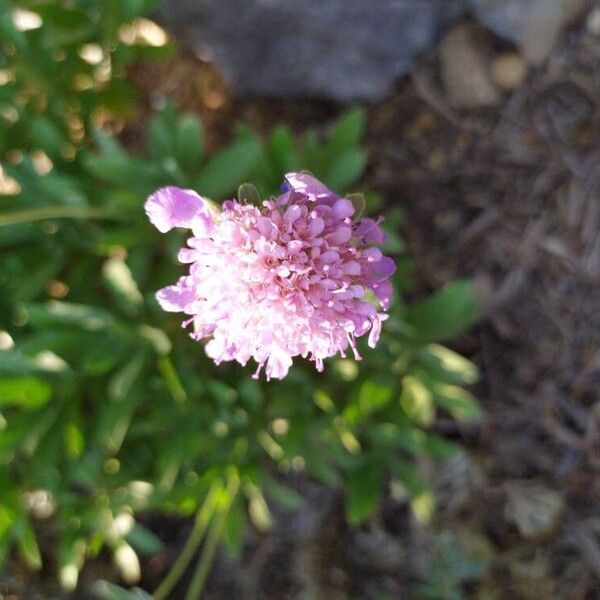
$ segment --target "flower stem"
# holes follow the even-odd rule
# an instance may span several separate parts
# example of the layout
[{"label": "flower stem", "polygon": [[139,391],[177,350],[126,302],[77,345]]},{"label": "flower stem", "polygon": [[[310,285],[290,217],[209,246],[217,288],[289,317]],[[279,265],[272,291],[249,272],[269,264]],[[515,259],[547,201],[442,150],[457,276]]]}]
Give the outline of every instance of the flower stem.
[{"label": "flower stem", "polygon": [[189,587],[184,600],[199,600],[203,591],[211,567],[213,563],[214,557],[221,535],[222,530],[225,520],[238,492],[240,483],[238,474],[232,474],[229,478],[227,488],[223,490],[220,499],[215,518],[212,523],[208,532],[206,541]]},{"label": "flower stem", "polygon": [[220,499],[223,491],[223,482],[219,479],[212,484],[202,505],[196,514],[194,526],[190,535],[183,549],[167,575],[153,594],[153,600],[165,600],[179,580],[192,559],[194,554],[204,535]]},{"label": "flower stem", "polygon": [[50,219],[66,218],[79,219],[121,219],[123,215],[120,215],[113,210],[81,206],[45,206],[0,214],[0,227],[13,225]]}]

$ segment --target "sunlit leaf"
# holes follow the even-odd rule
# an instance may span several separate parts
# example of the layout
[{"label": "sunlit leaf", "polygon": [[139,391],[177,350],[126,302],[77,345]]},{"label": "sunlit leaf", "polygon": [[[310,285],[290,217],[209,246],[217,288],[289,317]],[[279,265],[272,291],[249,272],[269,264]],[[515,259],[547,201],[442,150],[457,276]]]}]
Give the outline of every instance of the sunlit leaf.
[{"label": "sunlit leaf", "polygon": [[46,382],[36,378],[30,377],[22,378],[0,378],[0,406],[16,406],[28,409],[34,409],[44,405],[50,399],[52,392],[51,386]]}]

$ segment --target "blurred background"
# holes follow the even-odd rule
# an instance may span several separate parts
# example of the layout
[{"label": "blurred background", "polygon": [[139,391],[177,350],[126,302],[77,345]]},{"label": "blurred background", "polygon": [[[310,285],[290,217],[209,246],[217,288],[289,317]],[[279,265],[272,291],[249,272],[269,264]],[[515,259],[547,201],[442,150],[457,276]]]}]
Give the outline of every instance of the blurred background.
[{"label": "blurred background", "polygon": [[[195,547],[205,565],[204,598],[600,599],[600,3],[592,0],[0,0],[0,598],[146,598],[168,577],[216,488],[226,497],[236,481],[220,530],[210,529],[204,544]],[[167,183],[195,189],[218,201],[235,195],[238,185],[251,180],[263,197],[276,192],[284,172],[307,168],[339,192],[364,192],[367,215],[385,214],[387,253],[397,257],[396,298],[386,336],[358,367],[352,360],[331,360],[323,377],[307,365],[297,365],[285,382],[255,382],[238,365],[214,367],[152,298],[154,291],[182,273],[175,260],[181,233],[160,236],[146,223],[141,204],[149,193]],[[183,566],[180,580],[155,598],[185,598],[194,565]],[[210,550],[211,530],[225,546]]]}]

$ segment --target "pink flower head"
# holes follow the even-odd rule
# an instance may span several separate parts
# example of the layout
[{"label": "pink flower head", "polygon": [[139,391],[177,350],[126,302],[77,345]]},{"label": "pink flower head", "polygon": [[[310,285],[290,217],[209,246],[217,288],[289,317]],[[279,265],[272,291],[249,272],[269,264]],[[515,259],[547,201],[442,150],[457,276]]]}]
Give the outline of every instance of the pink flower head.
[{"label": "pink flower head", "polygon": [[221,213],[211,210],[209,203],[194,192],[171,187],[159,190],[148,199],[145,206],[148,216],[161,232],[175,227],[187,227],[193,233],[179,253],[180,262],[190,264],[189,273],[181,277],[177,283],[157,292],[157,299],[164,310],[190,315],[183,325],[193,324],[192,339],[210,338],[204,350],[216,362],[235,360],[244,365],[252,358],[259,364],[254,376],[265,366],[267,379],[285,377],[295,356],[309,357],[321,372],[324,359],[351,348],[356,359],[360,359],[356,346],[356,338],[368,333],[368,345],[374,348],[387,315],[366,299],[369,289],[375,295],[382,310],[387,310],[393,292],[389,279],[395,269],[393,259],[384,256],[376,246],[384,241],[385,236],[379,225],[382,219],[352,219],[355,211],[351,201],[336,195],[313,177],[304,173],[289,173],[278,198],[263,201],[261,208],[233,200],[224,201]]}]

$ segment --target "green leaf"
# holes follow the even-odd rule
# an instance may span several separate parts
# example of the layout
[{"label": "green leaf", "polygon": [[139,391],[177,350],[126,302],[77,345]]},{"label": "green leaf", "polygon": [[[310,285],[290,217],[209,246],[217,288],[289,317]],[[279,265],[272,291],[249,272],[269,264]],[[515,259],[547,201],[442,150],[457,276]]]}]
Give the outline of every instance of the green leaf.
[{"label": "green leaf", "polygon": [[439,460],[446,460],[455,456],[460,452],[459,447],[454,443],[434,434],[427,433],[424,437],[423,442],[423,449],[431,456]]},{"label": "green leaf", "polygon": [[[16,517],[16,511],[7,505],[7,498],[3,498],[3,504],[0,504],[0,569],[3,569],[11,549],[13,542],[13,533],[15,530],[14,524]],[[8,490],[11,483],[4,478],[0,478],[0,482],[4,490]]]},{"label": "green leaf", "polygon": [[268,149],[274,168],[277,178],[281,179],[286,173],[300,169],[301,167],[295,142],[293,136],[287,127],[279,125],[272,132],[269,138],[268,145]]},{"label": "green leaf", "polygon": [[121,18],[125,21],[133,20],[135,17],[142,16],[146,13],[146,4],[147,4],[145,0],[121,0],[121,2],[116,6],[120,5],[121,13]]},{"label": "green leaf", "polygon": [[301,509],[305,504],[305,500],[300,494],[290,487],[279,482],[272,478],[266,478],[264,485],[267,496],[286,509],[295,511]]},{"label": "green leaf", "polygon": [[45,256],[45,260],[34,268],[29,270],[26,278],[25,276],[15,291],[15,300],[23,302],[33,300],[42,292],[49,280],[56,276],[62,265],[63,259],[63,253],[61,248],[53,251],[49,251]]},{"label": "green leaf", "polygon": [[113,257],[108,259],[105,263],[102,270],[103,277],[109,289],[114,295],[116,300],[122,309],[130,316],[135,316],[143,302],[143,297],[138,287],[137,283],[134,279],[128,265],[122,258]]},{"label": "green leaf", "polygon": [[434,387],[434,397],[435,403],[445,409],[456,419],[460,421],[477,422],[483,418],[483,412],[474,396],[466,390],[460,387],[452,385],[439,384]]},{"label": "green leaf", "polygon": [[35,146],[45,151],[50,157],[54,157],[60,154],[61,149],[66,140],[66,136],[52,120],[45,116],[40,115],[30,121],[29,125],[30,129],[30,135]]},{"label": "green leaf", "polygon": [[390,463],[396,475],[402,483],[406,491],[410,497],[415,498],[427,494],[428,488],[423,479],[418,469],[413,464],[401,459],[396,459]]},{"label": "green leaf", "polygon": [[164,547],[162,541],[151,531],[139,523],[136,523],[131,531],[127,534],[126,538],[133,548],[143,554],[150,555],[160,552]]},{"label": "green leaf", "polygon": [[224,522],[223,536],[226,546],[233,558],[238,558],[240,557],[245,539],[247,517],[244,505],[240,498],[235,501],[228,512]]},{"label": "green leaf", "polygon": [[43,406],[50,398],[52,394],[52,388],[48,383],[39,379],[31,377],[24,377],[20,378],[8,378],[0,379],[0,406],[18,406],[27,409],[34,409]]},{"label": "green leaf", "polygon": [[426,300],[409,307],[406,312],[405,317],[406,322],[414,328],[413,339],[419,342],[441,341],[454,337],[472,325],[476,320],[479,314],[479,308],[474,298],[472,287],[469,281],[457,281],[444,287]]},{"label": "green leaf", "polygon": [[366,380],[359,389],[358,402],[361,410],[362,416],[368,416],[386,406],[392,398],[392,388],[390,384],[386,385],[378,384],[371,380]]},{"label": "green leaf", "polygon": [[67,455],[72,458],[79,458],[83,452],[85,445],[85,438],[79,423],[71,420],[66,426],[64,432],[65,450]]},{"label": "green leaf", "polygon": [[113,324],[114,320],[111,314],[107,311],[98,307],[57,301],[51,301],[45,304],[24,304],[30,324],[36,327],[74,327],[89,331],[97,331],[105,329],[109,327]]},{"label": "green leaf", "polygon": [[255,139],[244,139],[234,143],[229,147],[215,155],[205,166],[193,187],[202,195],[210,198],[217,199],[224,197],[233,192],[236,188],[248,175],[260,157],[260,144]]},{"label": "green leaf", "polygon": [[111,136],[99,128],[94,128],[92,131],[93,138],[96,144],[103,155],[115,158],[125,159],[127,155],[117,139],[117,138]]},{"label": "green leaf", "polygon": [[152,596],[140,588],[133,588],[129,590],[105,581],[97,581],[93,587],[96,597],[100,600],[152,600]]},{"label": "green leaf", "polygon": [[335,158],[325,177],[325,183],[333,190],[340,192],[346,189],[356,181],[362,174],[366,165],[366,155],[361,149],[354,149],[342,154]]},{"label": "green leaf", "polygon": [[87,171],[99,179],[128,190],[136,190],[144,194],[150,193],[161,181],[163,174],[160,168],[154,163],[132,157],[108,156],[101,156],[90,154],[84,158],[84,165]]},{"label": "green leaf", "polygon": [[126,400],[144,367],[146,358],[143,352],[138,352],[130,361],[111,378],[108,384],[107,389],[109,397],[114,401],[118,402]]},{"label": "green leaf", "polygon": [[0,365],[0,375],[7,375],[11,376],[18,375],[24,375],[33,372],[37,370],[30,358],[25,356],[19,352],[13,350],[11,351],[2,351]]},{"label": "green leaf", "polygon": [[157,162],[162,162],[166,158],[175,156],[176,140],[176,114],[175,109],[171,104],[167,104],[163,110],[155,115],[151,118],[148,127],[149,148],[152,156]]},{"label": "green leaf", "polygon": [[420,363],[429,372],[446,383],[453,384],[469,385],[474,383],[478,380],[479,374],[477,366],[471,361],[451,350],[437,344],[430,344],[416,354]]},{"label": "green leaf", "polygon": [[361,466],[348,472],[346,490],[347,494],[346,509],[346,516],[350,524],[358,524],[366,520],[374,513],[378,506],[382,495],[382,474],[380,466],[369,461],[365,461]]},{"label": "green leaf", "polygon": [[364,109],[358,107],[348,110],[335,122],[325,146],[326,157],[330,161],[335,160],[336,156],[343,154],[349,150],[353,149],[359,145],[365,128],[366,117],[366,113]]},{"label": "green leaf", "polygon": [[408,416],[416,423],[422,426],[427,426],[431,425],[435,417],[435,409],[431,392],[428,388],[419,378],[412,376],[405,376],[402,381],[403,386],[400,398],[400,404]]},{"label": "green leaf", "polygon": [[109,452],[114,453],[118,452],[128,431],[135,410],[141,399],[139,382],[145,365],[145,356],[141,351],[111,378],[107,386],[107,390],[110,401],[103,404],[101,411],[96,420],[96,429],[99,441]]},{"label": "green leaf", "polygon": [[38,544],[34,530],[29,520],[25,516],[24,519],[20,524],[18,528],[18,540],[17,544],[19,552],[30,569],[39,570],[42,566],[42,562]]},{"label": "green leaf", "polygon": [[190,176],[194,176],[198,173],[204,149],[204,134],[201,122],[195,115],[183,115],[178,121],[176,135],[176,150],[175,157],[181,168],[184,172]]}]

